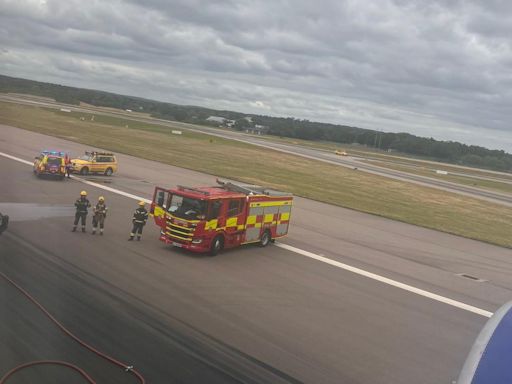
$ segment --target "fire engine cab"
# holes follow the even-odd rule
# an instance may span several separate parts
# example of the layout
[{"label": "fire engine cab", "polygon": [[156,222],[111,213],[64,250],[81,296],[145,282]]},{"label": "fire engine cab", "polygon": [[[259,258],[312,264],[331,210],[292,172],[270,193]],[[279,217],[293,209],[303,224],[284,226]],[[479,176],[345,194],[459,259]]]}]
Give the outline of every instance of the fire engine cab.
[{"label": "fire engine cab", "polygon": [[155,188],[151,209],[155,222],[161,229],[160,240],[168,244],[195,252],[210,252],[211,255],[215,255],[224,248],[230,248],[249,243],[259,243],[262,247],[266,246],[275,239],[285,236],[288,232],[293,196],[288,194],[252,185],[245,185],[217,180],[218,186],[195,188],[180,186],[174,189]]}]

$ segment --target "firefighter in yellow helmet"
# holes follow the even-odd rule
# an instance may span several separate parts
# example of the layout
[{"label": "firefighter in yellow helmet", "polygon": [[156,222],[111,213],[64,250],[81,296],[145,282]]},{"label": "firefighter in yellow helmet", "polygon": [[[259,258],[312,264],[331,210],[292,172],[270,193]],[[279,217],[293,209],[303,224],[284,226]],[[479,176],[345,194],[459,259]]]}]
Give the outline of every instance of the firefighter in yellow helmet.
[{"label": "firefighter in yellow helmet", "polygon": [[137,240],[140,241],[142,233],[143,228],[145,225],[148,218],[148,213],[145,207],[145,201],[141,201],[138,203],[138,207],[135,211],[132,219],[133,227],[128,240],[131,241],[133,240],[135,235],[137,234]]},{"label": "firefighter in yellow helmet", "polygon": [[78,224],[79,220],[81,220],[82,232],[85,232],[86,218],[88,212],[88,208],[92,206],[87,198],[87,191],[81,191],[80,196],[75,202],[76,211],[75,216],[74,224],[72,232],[75,232]]},{"label": "firefighter in yellow helmet", "polygon": [[99,224],[100,231],[100,235],[103,235],[104,226],[104,222],[106,217],[107,211],[107,207],[105,203],[105,200],[103,196],[99,196],[98,202],[93,208],[94,215],[93,217],[92,224],[93,228],[92,231],[92,235],[95,235],[98,226]]}]

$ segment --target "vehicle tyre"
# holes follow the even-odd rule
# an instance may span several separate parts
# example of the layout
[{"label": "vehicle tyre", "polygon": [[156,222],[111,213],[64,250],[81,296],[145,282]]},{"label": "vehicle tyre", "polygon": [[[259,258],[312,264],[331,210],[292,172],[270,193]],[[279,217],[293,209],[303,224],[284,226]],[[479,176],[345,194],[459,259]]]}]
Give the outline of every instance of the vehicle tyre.
[{"label": "vehicle tyre", "polygon": [[272,241],[271,234],[269,230],[265,230],[260,239],[260,243],[258,244],[262,247],[265,247]]},{"label": "vehicle tyre", "polygon": [[215,256],[223,249],[224,245],[224,240],[222,236],[221,235],[217,235],[213,240],[210,247],[210,256]]},{"label": "vehicle tyre", "polygon": [[113,169],[109,167],[110,168],[107,168],[104,174],[106,176],[111,176],[113,173]]},{"label": "vehicle tyre", "polygon": [[88,167],[84,167],[80,170],[80,174],[86,176],[84,175],[88,175],[89,171]]}]

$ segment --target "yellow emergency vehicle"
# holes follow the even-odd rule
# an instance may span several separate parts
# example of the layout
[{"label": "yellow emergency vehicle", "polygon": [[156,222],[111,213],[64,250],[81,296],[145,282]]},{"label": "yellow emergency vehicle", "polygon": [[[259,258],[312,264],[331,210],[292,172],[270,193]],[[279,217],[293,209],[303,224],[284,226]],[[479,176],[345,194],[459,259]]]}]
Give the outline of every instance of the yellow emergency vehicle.
[{"label": "yellow emergency vehicle", "polygon": [[95,174],[99,173],[110,177],[118,168],[117,160],[114,154],[112,153],[93,151],[86,151],[84,156],[71,160],[73,173],[78,173],[82,175]]}]

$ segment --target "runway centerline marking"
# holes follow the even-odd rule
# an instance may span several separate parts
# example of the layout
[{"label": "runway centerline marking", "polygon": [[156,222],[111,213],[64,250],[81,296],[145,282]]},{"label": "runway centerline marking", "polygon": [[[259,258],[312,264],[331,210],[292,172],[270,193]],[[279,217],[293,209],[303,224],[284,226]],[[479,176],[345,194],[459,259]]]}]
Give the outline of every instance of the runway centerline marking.
[{"label": "runway centerline marking", "polygon": [[[358,268],[328,258],[287,244],[275,242],[275,246],[280,248],[324,263],[356,274],[415,294],[421,296],[464,310],[486,317],[490,317],[494,314],[489,311],[457,301],[413,286]],[[151,200],[110,187],[86,180],[76,176],[72,175],[73,179],[79,182],[117,194],[126,197],[137,200],[141,200],[151,204]],[[33,165],[32,162],[1,152],[0,156],[29,165]]]}]

